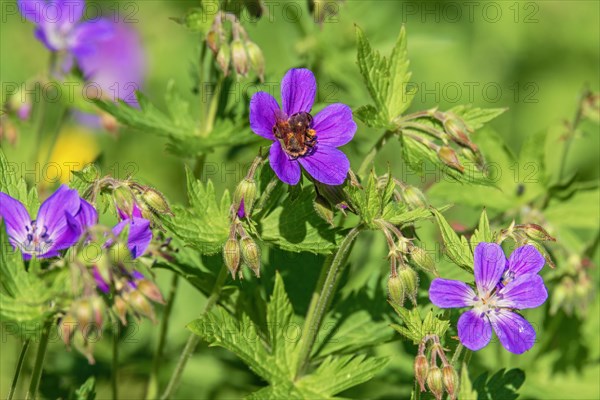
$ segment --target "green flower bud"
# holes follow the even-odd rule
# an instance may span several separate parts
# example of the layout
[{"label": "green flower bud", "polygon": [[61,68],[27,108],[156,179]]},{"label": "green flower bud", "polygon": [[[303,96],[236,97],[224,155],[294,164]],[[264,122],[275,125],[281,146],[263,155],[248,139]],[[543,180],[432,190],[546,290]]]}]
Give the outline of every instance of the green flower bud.
[{"label": "green flower bud", "polygon": [[466,146],[471,147],[471,142],[468,135],[467,128],[463,122],[459,119],[450,117],[444,121],[443,125],[446,132],[456,143]]},{"label": "green flower bud", "polygon": [[231,42],[231,53],[232,63],[235,70],[237,74],[244,77],[247,75],[249,68],[249,61],[245,46],[241,40],[236,39]]},{"label": "green flower bud", "polygon": [[259,78],[262,83],[264,80],[265,60],[262,51],[258,45],[251,41],[246,41],[246,47],[251,67],[255,71]]},{"label": "green flower bud", "polygon": [[136,203],[134,195],[132,191],[129,187],[121,185],[112,191],[112,196],[115,203],[116,208],[124,213],[128,216],[131,217],[133,213],[134,207]]},{"label": "green flower bud", "polygon": [[437,153],[440,160],[445,164],[450,167],[463,173],[464,171],[464,166],[460,162],[457,156],[455,151],[451,148],[447,146],[441,146]]},{"label": "green flower bud", "polygon": [[155,315],[154,310],[150,302],[146,298],[140,291],[135,290],[129,293],[129,304],[136,313],[142,316],[148,317],[150,319],[155,323]]},{"label": "green flower bud", "polygon": [[403,306],[405,297],[405,290],[401,280],[396,274],[396,276],[390,275],[388,282],[388,296],[390,301],[395,304],[399,306]]},{"label": "green flower bud", "polygon": [[249,268],[254,272],[257,277],[260,277],[260,269],[261,265],[260,250],[258,246],[254,240],[251,237],[247,236],[240,240],[241,252],[244,261]]},{"label": "green flower bud", "polygon": [[417,266],[425,271],[435,274],[436,276],[439,275],[436,268],[434,260],[430,256],[425,250],[417,246],[413,246],[410,251],[411,258]]},{"label": "green flower bud", "polygon": [[399,271],[398,275],[402,283],[404,289],[405,295],[409,297],[416,306],[416,301],[418,285],[418,275],[412,268],[406,267]]},{"label": "green flower bud", "polygon": [[551,236],[545,229],[540,226],[536,224],[527,224],[523,225],[519,225],[515,228],[520,228],[530,239],[538,241],[556,241],[556,239]]},{"label": "green flower bud", "polygon": [[123,325],[127,325],[127,320],[126,316],[127,312],[127,304],[125,300],[120,296],[116,296],[114,300],[114,303],[112,308],[115,313],[118,317]]},{"label": "green flower bud", "polygon": [[447,365],[442,368],[442,378],[444,386],[447,392],[451,399],[454,399],[458,390],[459,382],[459,377],[455,369],[451,365]]},{"label": "green flower bud", "polygon": [[148,279],[143,279],[137,282],[137,289],[148,298],[153,301],[161,304],[165,304],[164,299],[157,285],[153,282]]},{"label": "green flower bud", "polygon": [[255,180],[253,179],[244,178],[238,185],[234,193],[234,204],[238,209],[242,204],[242,199],[244,208],[243,212],[247,217],[249,215],[255,201],[257,192],[257,185]]},{"label": "green flower bud", "polygon": [[103,318],[105,306],[104,301],[98,296],[92,296],[90,303],[92,308],[94,321],[98,330],[103,326]]},{"label": "green flower bud", "polygon": [[88,299],[83,299],[74,304],[74,312],[76,320],[77,320],[78,326],[84,337],[86,337],[87,331],[88,333],[91,327],[90,323],[92,322],[94,316],[92,306]]},{"label": "green flower bud", "polygon": [[168,203],[165,198],[163,194],[155,189],[148,187],[146,187],[141,195],[141,200],[153,213],[158,215],[162,214],[173,215]]},{"label": "green flower bud", "polygon": [[444,391],[443,382],[442,372],[438,366],[435,365],[431,367],[427,376],[426,382],[429,389],[436,399],[439,400],[441,399]]},{"label": "green flower bud", "polygon": [[211,30],[207,33],[206,38],[206,43],[213,53],[215,55],[218,53],[220,45],[220,41],[218,33],[214,30]]},{"label": "green flower bud", "polygon": [[238,241],[234,238],[230,238],[226,242],[223,248],[223,255],[225,264],[230,272],[235,281],[235,275],[239,267],[240,261],[240,245]]},{"label": "green flower bud", "polygon": [[219,67],[225,76],[229,76],[229,67],[231,59],[231,53],[229,44],[227,42],[223,42],[218,52],[216,57],[216,61]]},{"label": "green flower bud", "polygon": [[401,191],[402,198],[407,205],[408,205],[410,209],[419,208],[427,208],[427,200],[425,196],[420,189],[413,186],[407,186]]},{"label": "green flower bud", "polygon": [[313,204],[315,210],[317,214],[320,217],[332,226],[333,226],[334,211],[332,209],[328,201],[321,195],[317,195]]},{"label": "green flower bud", "polygon": [[425,381],[427,377],[429,370],[429,365],[426,355],[420,354],[415,357],[414,368],[415,378],[419,384],[421,393],[426,390],[425,385]]},{"label": "green flower bud", "polygon": [[59,329],[62,339],[66,346],[70,347],[71,340],[77,328],[77,320],[68,312],[61,320],[59,325]]}]

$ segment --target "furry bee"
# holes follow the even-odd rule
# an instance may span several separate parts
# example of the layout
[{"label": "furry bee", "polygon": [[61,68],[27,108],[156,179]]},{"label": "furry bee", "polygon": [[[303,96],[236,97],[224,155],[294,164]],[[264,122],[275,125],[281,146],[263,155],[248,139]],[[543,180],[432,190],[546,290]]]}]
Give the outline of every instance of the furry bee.
[{"label": "furry bee", "polygon": [[283,148],[287,154],[294,158],[300,157],[304,155],[316,145],[316,134],[315,130],[310,128],[313,118],[309,113],[301,112],[292,115],[286,120],[282,120],[278,119],[273,129],[273,134],[280,142]]}]

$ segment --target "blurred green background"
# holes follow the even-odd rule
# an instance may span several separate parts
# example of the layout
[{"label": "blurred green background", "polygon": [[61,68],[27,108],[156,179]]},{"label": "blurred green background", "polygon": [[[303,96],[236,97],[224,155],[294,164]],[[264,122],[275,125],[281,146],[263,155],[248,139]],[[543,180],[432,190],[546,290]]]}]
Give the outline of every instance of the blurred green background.
[{"label": "blurred green background", "polygon": [[[563,120],[573,117],[581,90],[587,86],[597,92],[600,80],[600,1],[566,1],[422,2],[347,0],[339,6],[339,13],[318,26],[308,11],[306,2],[269,2],[265,15],[258,22],[242,21],[252,39],[263,48],[266,61],[266,81],[276,83],[290,67],[311,67],[318,77],[320,102],[344,102],[354,108],[370,102],[356,65],[355,23],[362,28],[374,47],[385,54],[390,50],[402,24],[406,24],[413,83],[419,90],[409,112],[439,105],[442,110],[461,104],[473,104],[480,107],[506,107],[510,110],[492,122],[490,128],[502,137],[511,151],[517,153],[528,134],[545,131],[548,168],[557,167]],[[541,332],[538,350],[519,357],[508,354],[497,343],[474,355],[473,368],[488,368],[492,373],[502,367],[524,369],[527,378],[520,392],[523,398],[586,399],[600,398],[600,322],[598,298],[594,297],[585,317],[556,316],[558,327],[548,328],[553,322],[543,308],[526,313],[531,322],[559,335],[545,338]],[[192,70],[199,53],[200,39],[168,18],[181,16],[198,2],[145,0],[134,2],[96,2],[107,15],[119,9],[123,14],[133,12],[147,55],[147,78],[142,91],[160,107],[164,107],[164,92],[168,81],[173,79],[179,92],[194,105],[199,101],[193,92]],[[82,158],[102,154],[100,165],[103,171],[124,174],[130,162],[135,164],[136,178],[157,187],[173,202],[185,201],[184,160],[166,153],[164,140],[138,132],[121,131],[117,137],[100,132],[85,133],[73,123],[62,134],[72,134],[62,143],[63,159],[73,153]],[[236,398],[248,393],[248,386],[261,384],[231,353],[201,346],[188,365],[177,398]],[[14,2],[3,0],[0,34],[0,78],[4,94],[5,83],[22,82],[44,71],[49,53],[33,36],[33,26],[8,11]],[[96,346],[96,365],[90,366],[81,354],[66,352],[61,342],[52,342],[40,391],[49,398],[62,397],[92,374],[99,380],[98,398],[109,398],[110,343],[107,339]],[[146,321],[130,330],[121,350],[121,398],[141,397],[157,340],[158,326]],[[392,358],[387,370],[376,379],[353,390],[348,396],[375,398],[408,398],[412,377],[412,346],[396,340],[376,350]],[[200,313],[206,300],[187,284],[182,284],[175,304],[161,376],[163,386],[188,335],[185,325]],[[597,124],[584,129],[584,137],[575,141],[567,161],[567,170],[577,171],[583,181],[599,180],[599,137]],[[232,152],[222,151],[208,155],[208,163],[214,163],[218,172],[210,177],[220,191],[234,188],[241,177],[242,166],[252,161],[256,146]],[[20,343],[3,327],[0,368],[0,395],[6,397]],[[355,169],[379,133],[360,124],[354,141],[346,148]],[[1,144],[9,160],[16,162],[28,161],[34,133],[26,127],[20,130],[17,146]],[[289,257],[276,267],[287,271],[287,283],[312,291],[312,282],[296,282],[307,273],[297,257]],[[383,168],[389,162],[398,176],[413,180],[399,161],[400,144],[392,143],[378,156],[377,165]],[[386,268],[383,244],[372,247],[368,261],[357,270],[367,277]],[[460,210],[453,216],[463,224],[471,225],[481,210]],[[157,271],[161,287],[166,291],[171,273]],[[243,80],[236,95],[240,101],[249,101],[243,87],[253,80]],[[238,173],[223,174],[224,165],[239,169]],[[435,240],[435,226],[422,227]],[[598,274],[595,270],[593,287],[598,288]],[[592,233],[583,230],[580,237],[589,238]],[[366,239],[358,245],[368,250]],[[597,248],[592,261],[598,265]]]}]

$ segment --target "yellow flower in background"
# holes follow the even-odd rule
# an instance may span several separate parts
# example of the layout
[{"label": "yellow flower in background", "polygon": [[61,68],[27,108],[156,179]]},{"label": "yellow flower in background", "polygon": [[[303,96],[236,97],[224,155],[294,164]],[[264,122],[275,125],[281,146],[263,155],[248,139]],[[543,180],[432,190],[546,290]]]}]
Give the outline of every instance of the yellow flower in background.
[{"label": "yellow flower in background", "polygon": [[59,183],[68,183],[72,177],[71,171],[78,171],[83,169],[87,165],[93,162],[99,154],[100,150],[97,137],[92,131],[80,126],[66,126],[61,131],[46,162],[45,156],[50,150],[47,143],[40,153],[39,160],[44,165],[41,165],[43,179],[41,183],[44,186],[51,186]]}]

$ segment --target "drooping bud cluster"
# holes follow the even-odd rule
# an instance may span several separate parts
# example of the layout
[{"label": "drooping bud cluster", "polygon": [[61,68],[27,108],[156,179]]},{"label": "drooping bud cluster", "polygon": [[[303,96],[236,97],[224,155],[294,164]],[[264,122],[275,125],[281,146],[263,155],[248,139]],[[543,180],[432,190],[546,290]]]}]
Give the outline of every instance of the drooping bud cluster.
[{"label": "drooping bud cluster", "polygon": [[[421,393],[429,390],[434,397],[438,400],[442,399],[444,392],[448,393],[449,399],[455,399],[458,391],[460,379],[457,372],[448,360],[437,335],[426,335],[419,345],[418,353],[415,359],[414,366],[415,379],[419,385]],[[430,361],[429,363],[426,355],[427,349],[427,343],[432,342],[429,349],[430,355]],[[442,362],[442,367],[438,367],[438,359]]]},{"label": "drooping bud cluster", "polygon": [[243,277],[242,272],[239,268],[242,260],[246,266],[252,270],[257,277],[260,277],[261,265],[261,255],[259,246],[252,237],[248,234],[239,221],[234,221],[231,227],[229,237],[223,247],[223,252],[224,262],[232,276],[234,280],[237,274],[241,280]]},{"label": "drooping bud cluster", "polygon": [[544,257],[549,266],[553,268],[556,267],[548,252],[541,243],[544,242],[553,242],[557,240],[549,234],[546,230],[539,225],[531,223],[525,224],[517,224],[513,221],[508,228],[501,231],[498,237],[498,243],[501,243],[505,240],[510,238],[515,242],[517,246],[523,246],[529,244],[534,246]]},{"label": "drooping bud cluster", "polygon": [[236,211],[239,218],[243,218],[250,215],[257,193],[257,186],[256,181],[252,178],[246,177],[239,183],[234,193],[234,198],[233,200]]},{"label": "drooping bud cluster", "polygon": [[89,296],[83,297],[73,302],[69,310],[60,320],[58,327],[60,336],[63,341],[69,349],[76,334],[79,334],[81,341],[81,346],[78,342],[76,346],[86,357],[91,364],[95,363],[93,356],[93,344],[102,334],[105,315],[107,311],[106,305],[103,299],[95,293]]},{"label": "drooping bud cluster", "polygon": [[552,292],[550,313],[555,314],[560,308],[569,316],[575,314],[582,318],[584,318],[590,305],[593,301],[597,290],[590,273],[594,265],[588,257],[582,257],[577,254],[572,254],[567,258],[566,271]]},{"label": "drooping bud cluster", "polygon": [[262,82],[264,79],[265,61],[262,51],[258,45],[250,40],[246,31],[235,14],[221,11],[216,16],[210,29],[207,34],[205,39],[207,47],[211,50],[216,60],[217,64],[225,76],[229,75],[231,68],[235,71],[238,76],[246,77],[249,71],[253,70]]}]

